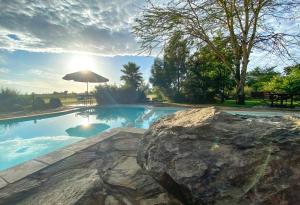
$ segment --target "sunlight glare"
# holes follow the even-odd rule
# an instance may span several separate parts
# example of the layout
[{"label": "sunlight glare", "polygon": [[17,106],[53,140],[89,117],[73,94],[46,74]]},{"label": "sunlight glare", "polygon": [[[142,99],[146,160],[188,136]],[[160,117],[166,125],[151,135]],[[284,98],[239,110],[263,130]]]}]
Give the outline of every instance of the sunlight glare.
[{"label": "sunlight glare", "polygon": [[90,119],[85,119],[82,123],[82,127],[85,129],[87,129],[91,126],[89,120]]},{"label": "sunlight glare", "polygon": [[94,58],[90,56],[84,55],[77,55],[79,56],[75,56],[69,61],[68,68],[69,70],[74,72],[84,70],[88,70],[95,71],[96,67],[96,63]]}]

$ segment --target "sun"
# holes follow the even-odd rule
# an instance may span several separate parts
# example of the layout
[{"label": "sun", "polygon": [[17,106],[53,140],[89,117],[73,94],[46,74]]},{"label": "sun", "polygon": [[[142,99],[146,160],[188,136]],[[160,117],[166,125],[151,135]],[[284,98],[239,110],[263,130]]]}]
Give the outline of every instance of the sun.
[{"label": "sun", "polygon": [[71,71],[75,71],[73,72],[84,70],[90,70],[92,71],[96,69],[96,63],[94,58],[90,56],[84,55],[78,55],[71,58],[68,64],[68,69]]}]

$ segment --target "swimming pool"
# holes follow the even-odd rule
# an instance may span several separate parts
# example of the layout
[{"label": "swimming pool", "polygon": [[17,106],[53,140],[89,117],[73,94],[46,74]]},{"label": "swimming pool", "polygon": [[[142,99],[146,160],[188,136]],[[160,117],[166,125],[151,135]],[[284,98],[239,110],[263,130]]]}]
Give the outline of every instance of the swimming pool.
[{"label": "swimming pool", "polygon": [[166,107],[132,106],[105,106],[103,107],[94,109],[87,111],[77,111],[72,113],[51,117],[24,119],[17,119],[0,122],[0,170],[3,170],[21,163],[43,155],[86,138],[92,137],[110,129],[118,127],[128,127],[143,128],[147,129],[153,122],[161,118],[184,108]]}]

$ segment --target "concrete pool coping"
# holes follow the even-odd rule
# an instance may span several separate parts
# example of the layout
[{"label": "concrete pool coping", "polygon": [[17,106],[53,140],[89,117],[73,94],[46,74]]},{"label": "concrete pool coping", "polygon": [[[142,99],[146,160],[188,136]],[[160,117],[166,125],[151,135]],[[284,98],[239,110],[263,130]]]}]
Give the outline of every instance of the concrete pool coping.
[{"label": "concrete pool coping", "polygon": [[43,113],[38,113],[26,115],[16,116],[12,117],[8,117],[0,118],[0,122],[2,122],[14,120],[24,120],[33,118],[37,118],[42,117],[40,118],[48,117],[52,117],[58,115],[62,115],[78,111],[84,109],[82,108],[72,108],[68,109],[56,111],[52,111]]},{"label": "concrete pool coping", "polygon": [[55,151],[31,160],[27,161],[23,163],[7,169],[0,172],[0,190],[8,185],[20,180],[32,174],[67,158],[87,148],[107,139],[121,132],[127,132],[131,133],[144,134],[146,131],[146,129],[135,128],[129,127],[122,127],[118,128],[114,128],[106,132],[104,132],[99,135],[79,141],[73,144],[67,146]]}]

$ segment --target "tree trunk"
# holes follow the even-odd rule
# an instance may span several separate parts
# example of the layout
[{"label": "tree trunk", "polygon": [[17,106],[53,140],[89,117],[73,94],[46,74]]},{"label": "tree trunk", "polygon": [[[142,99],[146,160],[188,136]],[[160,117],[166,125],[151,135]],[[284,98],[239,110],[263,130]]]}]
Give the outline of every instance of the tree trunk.
[{"label": "tree trunk", "polygon": [[239,81],[236,88],[236,104],[243,105],[245,104],[245,100],[244,87],[244,83],[241,81]]},{"label": "tree trunk", "polygon": [[242,77],[241,76],[241,72],[239,60],[237,60],[235,64],[235,69],[236,69],[235,73],[236,89],[236,104],[243,105],[245,104],[244,87],[244,83],[245,83],[242,79],[244,78]]},{"label": "tree trunk", "polygon": [[179,94],[180,90],[180,69],[178,65],[177,70],[177,94]]},{"label": "tree trunk", "polygon": [[247,70],[248,65],[249,61],[249,57],[248,53],[246,49],[243,50],[243,56],[241,72],[239,69],[240,77],[239,75],[240,79],[239,82],[237,84],[237,101],[236,99],[237,104],[244,105],[245,103],[245,97],[244,88],[246,80]]}]

